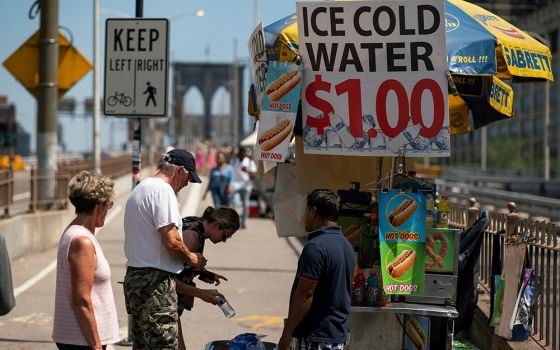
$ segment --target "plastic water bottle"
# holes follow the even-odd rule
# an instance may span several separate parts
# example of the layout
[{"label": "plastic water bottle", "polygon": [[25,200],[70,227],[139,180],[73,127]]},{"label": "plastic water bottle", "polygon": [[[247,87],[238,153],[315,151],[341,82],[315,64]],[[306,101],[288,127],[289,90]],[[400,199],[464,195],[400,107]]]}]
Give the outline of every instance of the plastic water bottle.
[{"label": "plastic water bottle", "polygon": [[435,209],[435,202],[431,193],[428,193],[426,197],[426,227],[428,228],[432,228],[434,223],[433,220],[433,216],[432,216]]},{"label": "plastic water bottle", "polygon": [[231,306],[228,301],[224,298],[219,298],[218,303],[218,305],[224,314],[227,318],[231,318],[235,316],[236,312],[235,311]]},{"label": "plastic water bottle", "polygon": [[376,273],[372,270],[367,280],[366,295],[366,305],[371,307],[379,305],[378,304],[378,297],[379,291],[378,287],[379,283],[379,279]]},{"label": "plastic water bottle", "polygon": [[437,227],[440,228],[448,228],[449,222],[449,214],[450,208],[449,210],[448,196],[446,195],[442,195],[441,194],[440,199],[438,206]]},{"label": "plastic water bottle", "polygon": [[344,147],[349,148],[353,146],[355,142],[355,138],[351,134],[347,126],[341,117],[333,113],[330,116],[330,125],[338,135],[340,138]]},{"label": "plastic water bottle", "polygon": [[363,306],[364,304],[365,290],[366,279],[364,275],[363,270],[359,269],[357,274],[355,278],[354,279],[354,301],[356,306]]}]

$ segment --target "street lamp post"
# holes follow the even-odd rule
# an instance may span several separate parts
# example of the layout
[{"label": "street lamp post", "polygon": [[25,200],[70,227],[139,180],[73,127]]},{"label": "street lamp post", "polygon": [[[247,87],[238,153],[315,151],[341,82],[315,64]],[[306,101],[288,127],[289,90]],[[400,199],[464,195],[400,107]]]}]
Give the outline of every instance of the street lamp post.
[{"label": "street lamp post", "polygon": [[101,168],[100,166],[101,162],[100,137],[100,92],[99,83],[100,77],[99,66],[99,13],[100,11],[99,0],[93,0],[94,23],[93,26],[93,41],[94,45],[93,49],[94,57],[93,74],[94,72],[93,83],[93,142],[94,170],[95,174],[101,174]]}]

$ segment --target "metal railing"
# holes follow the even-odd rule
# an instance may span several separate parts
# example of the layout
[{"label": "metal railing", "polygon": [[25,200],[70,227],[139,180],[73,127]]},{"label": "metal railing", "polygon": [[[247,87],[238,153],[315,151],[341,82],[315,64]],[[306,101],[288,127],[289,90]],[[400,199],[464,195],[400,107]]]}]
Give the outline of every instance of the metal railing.
[{"label": "metal railing", "polygon": [[[66,208],[68,204],[67,184],[73,176],[83,170],[91,171],[93,167],[93,159],[84,159],[80,160],[74,160],[62,161],[57,164],[58,169],[54,177],[39,176],[34,164],[26,170],[14,172],[10,170],[0,170],[0,216],[7,217],[28,212],[33,212],[38,209],[53,210]],[[131,174],[132,159],[130,154],[120,156],[101,159],[101,170],[104,175],[114,178]],[[47,198],[39,198],[38,189],[42,186],[54,187],[53,193]],[[142,164],[150,165],[150,156],[147,152],[142,157]],[[151,160],[159,158],[155,156]]]},{"label": "metal railing", "polygon": [[479,186],[437,179],[438,191],[449,194],[451,200],[458,206],[467,204],[470,197],[474,197],[487,208],[491,211],[501,208],[505,208],[504,204],[515,201],[518,211],[526,216],[540,216],[548,218],[552,222],[560,221],[560,199],[532,195]]},{"label": "metal railing", "polygon": [[[559,278],[558,273],[560,247],[555,225],[546,221],[538,221],[533,219],[521,218],[515,211],[515,203],[511,202],[507,204],[510,213],[489,212],[489,225],[485,230],[480,255],[480,285],[489,293],[492,277],[492,260],[496,245],[499,245],[500,261],[504,262],[504,248],[506,244],[506,237],[521,236],[530,238],[529,242],[519,244],[527,244],[528,265],[533,268],[539,284],[540,295],[535,305],[535,312],[533,322],[534,329],[532,338],[542,346],[548,349],[558,349],[560,345],[560,326],[558,321],[560,316]],[[476,202],[475,198],[470,198],[468,207],[451,206],[450,215],[450,225],[456,228],[463,229],[471,225],[480,217],[480,210],[475,206]]]}]

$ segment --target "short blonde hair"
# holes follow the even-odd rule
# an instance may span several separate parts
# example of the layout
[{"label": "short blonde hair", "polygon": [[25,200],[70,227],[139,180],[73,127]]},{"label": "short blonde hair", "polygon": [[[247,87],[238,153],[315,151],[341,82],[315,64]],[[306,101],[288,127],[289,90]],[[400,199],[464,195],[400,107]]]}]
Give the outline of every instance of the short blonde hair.
[{"label": "short blonde hair", "polygon": [[76,209],[76,214],[81,213],[92,214],[95,207],[98,204],[106,202],[111,206],[114,199],[114,184],[113,180],[106,176],[93,174],[86,171],[82,171],[71,179],[68,184],[69,196],[70,201]]}]

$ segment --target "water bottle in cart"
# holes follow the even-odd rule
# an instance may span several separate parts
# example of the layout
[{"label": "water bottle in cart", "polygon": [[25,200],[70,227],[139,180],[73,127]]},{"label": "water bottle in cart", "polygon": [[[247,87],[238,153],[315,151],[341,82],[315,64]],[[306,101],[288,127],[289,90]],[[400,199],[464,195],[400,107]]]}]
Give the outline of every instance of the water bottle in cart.
[{"label": "water bottle in cart", "polygon": [[330,117],[330,125],[339,136],[345,148],[349,148],[353,146],[355,142],[355,138],[351,134],[347,126],[341,117],[331,112]]},{"label": "water bottle in cart", "polygon": [[369,307],[377,306],[378,304],[378,298],[379,290],[378,288],[379,280],[375,271],[371,270],[369,276],[367,280],[366,295],[366,306],[371,306]]},{"label": "water bottle in cart", "polygon": [[364,304],[365,290],[366,279],[364,275],[363,270],[359,269],[357,274],[354,279],[354,301],[356,306],[363,306]]},{"label": "water bottle in cart", "polygon": [[440,228],[448,228],[449,222],[449,214],[450,208],[449,210],[448,196],[446,195],[442,195],[441,194],[440,199],[438,206],[437,227]]}]

